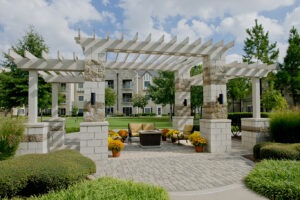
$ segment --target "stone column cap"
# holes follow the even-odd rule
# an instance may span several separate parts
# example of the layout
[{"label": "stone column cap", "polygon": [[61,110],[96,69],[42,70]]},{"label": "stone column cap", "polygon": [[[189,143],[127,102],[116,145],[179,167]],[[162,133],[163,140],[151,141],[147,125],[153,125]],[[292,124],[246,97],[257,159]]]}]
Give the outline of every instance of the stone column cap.
[{"label": "stone column cap", "polygon": [[109,125],[108,121],[104,121],[100,122],[82,122],[81,121],[80,126],[92,126],[90,127],[95,126],[108,126]]}]

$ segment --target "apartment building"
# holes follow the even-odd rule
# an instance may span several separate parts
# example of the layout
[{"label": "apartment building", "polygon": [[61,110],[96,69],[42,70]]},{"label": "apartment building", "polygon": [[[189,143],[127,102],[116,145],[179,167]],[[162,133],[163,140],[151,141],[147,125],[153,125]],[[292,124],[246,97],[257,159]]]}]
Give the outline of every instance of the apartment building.
[{"label": "apartment building", "polygon": [[[152,83],[152,79],[158,76],[158,73],[155,71],[150,71],[142,70],[138,71],[120,70],[107,70],[106,72],[105,83],[106,87],[112,88],[117,96],[115,105],[111,107],[106,108],[107,115],[122,114],[129,116],[133,114],[142,113],[143,111],[139,108],[133,107],[132,99],[135,94],[140,94],[147,95],[147,90],[148,86]],[[62,83],[59,90],[64,100],[59,106],[59,115],[71,115],[73,106],[77,106],[79,115],[83,113],[84,95],[84,90],[83,83],[73,84],[64,84]],[[159,104],[155,104],[150,98],[148,104],[144,107],[144,113],[154,113],[159,116],[165,114],[169,114],[169,106],[163,106]]]}]

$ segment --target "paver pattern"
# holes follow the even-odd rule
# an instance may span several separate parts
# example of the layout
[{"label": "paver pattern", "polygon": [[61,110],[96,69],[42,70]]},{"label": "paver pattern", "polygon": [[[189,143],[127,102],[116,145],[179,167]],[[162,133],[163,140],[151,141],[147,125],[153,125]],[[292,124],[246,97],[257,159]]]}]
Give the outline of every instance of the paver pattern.
[{"label": "paver pattern", "polygon": [[[242,180],[253,167],[253,163],[240,155],[250,153],[240,147],[241,142],[233,140],[232,145],[233,149],[231,153],[214,154],[208,153],[195,153],[192,145],[182,140],[180,145],[169,143],[171,142],[163,142],[160,148],[145,149],[140,147],[138,141],[134,141],[130,144],[126,143],[125,148],[121,153],[121,157],[117,158],[110,157],[106,162],[97,162],[97,172],[95,177],[108,176],[148,183],[164,187],[170,192],[191,191],[196,191],[225,186],[236,183],[241,183]],[[76,149],[77,139],[76,135],[67,136],[66,141],[71,148]]]}]

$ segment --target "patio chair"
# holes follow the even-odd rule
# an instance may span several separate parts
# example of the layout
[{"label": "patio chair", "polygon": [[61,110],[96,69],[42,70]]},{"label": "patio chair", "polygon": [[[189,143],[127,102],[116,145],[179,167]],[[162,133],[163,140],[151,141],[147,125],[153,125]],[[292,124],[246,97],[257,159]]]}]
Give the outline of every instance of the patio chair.
[{"label": "patio chair", "polygon": [[178,140],[178,145],[180,142],[180,140],[186,140],[186,143],[190,134],[191,135],[193,132],[193,125],[189,124],[187,124],[185,125],[184,126],[183,130],[180,131],[178,135],[173,135],[173,139],[174,138]]}]

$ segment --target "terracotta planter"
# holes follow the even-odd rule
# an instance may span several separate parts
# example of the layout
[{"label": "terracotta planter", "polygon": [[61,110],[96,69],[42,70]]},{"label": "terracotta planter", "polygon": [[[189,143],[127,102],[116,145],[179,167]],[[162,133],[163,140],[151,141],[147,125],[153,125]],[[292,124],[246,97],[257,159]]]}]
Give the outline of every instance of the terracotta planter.
[{"label": "terracotta planter", "polygon": [[112,156],[115,157],[120,157],[120,152],[122,151],[112,151]]},{"label": "terracotta planter", "polygon": [[166,136],[162,136],[162,141],[166,141]]},{"label": "terracotta planter", "polygon": [[204,146],[195,146],[195,151],[198,152],[204,152]]}]

